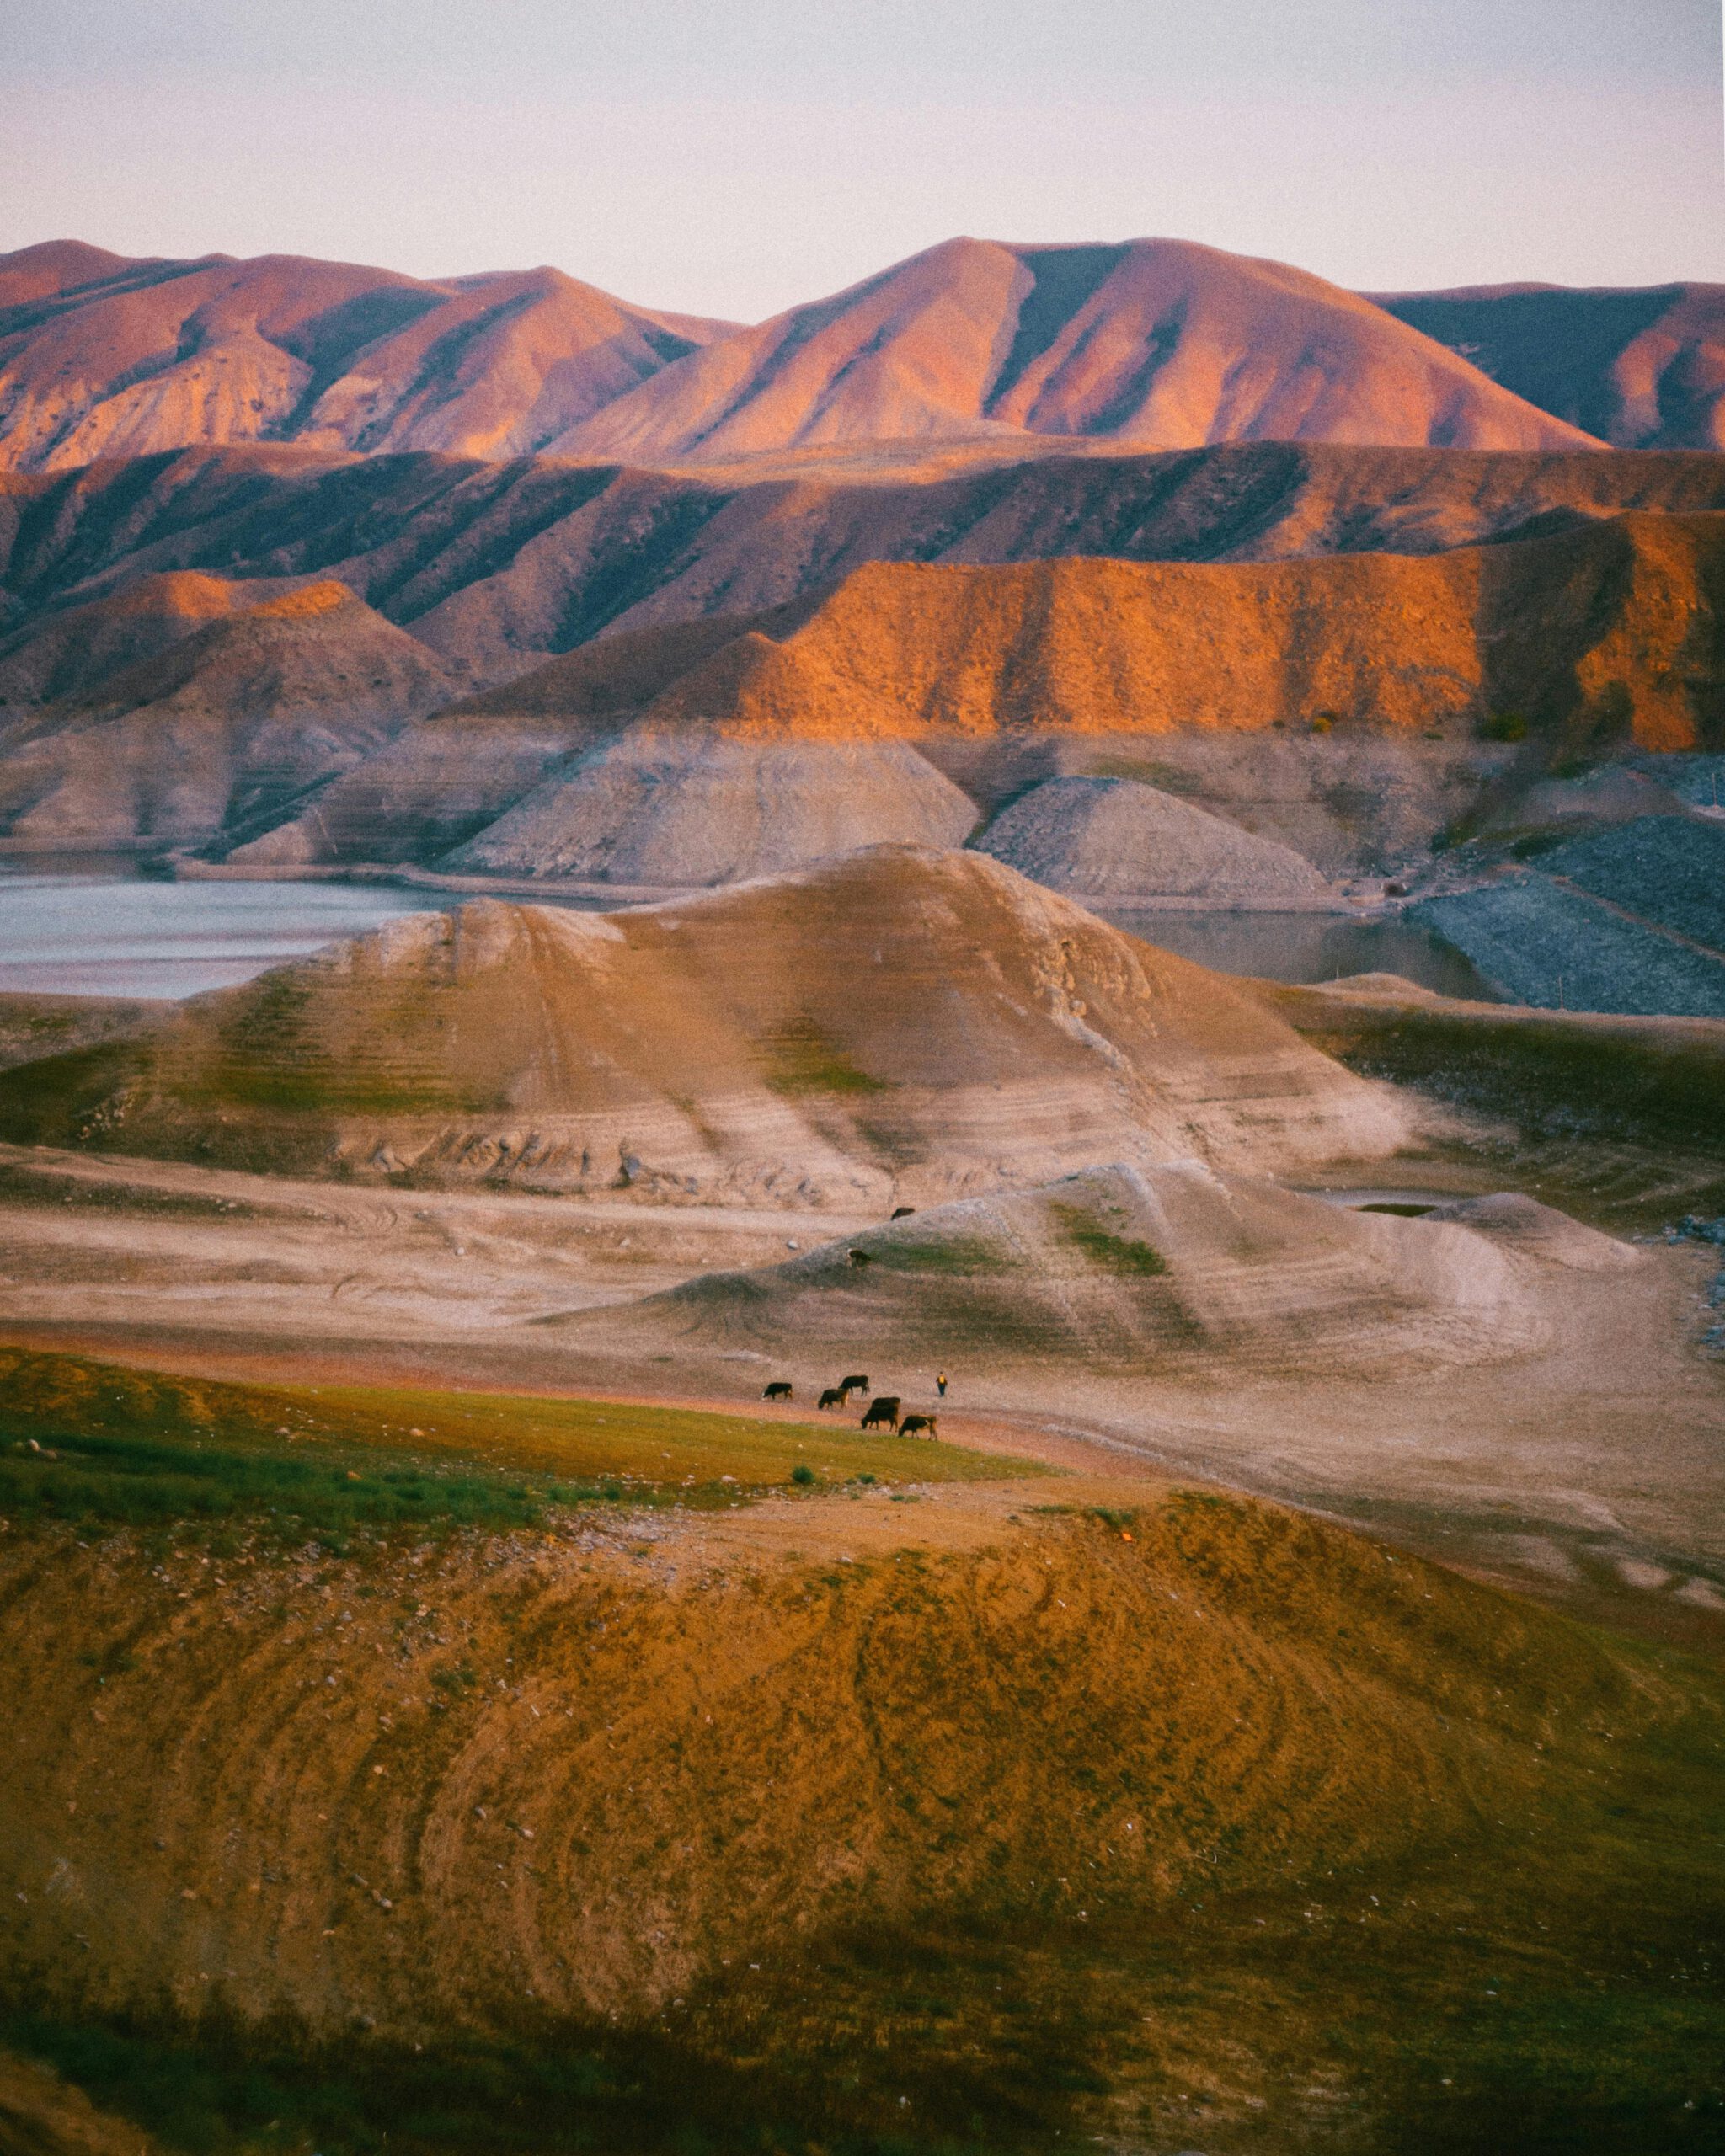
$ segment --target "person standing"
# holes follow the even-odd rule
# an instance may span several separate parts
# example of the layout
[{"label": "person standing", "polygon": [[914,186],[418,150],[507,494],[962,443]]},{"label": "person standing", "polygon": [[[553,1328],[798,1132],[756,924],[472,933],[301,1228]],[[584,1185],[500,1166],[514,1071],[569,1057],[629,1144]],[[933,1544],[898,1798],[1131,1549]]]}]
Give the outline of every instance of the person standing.
[{"label": "person standing", "polygon": [[937,1374],[936,1380],[938,1394],[943,1399],[947,1394],[948,1380],[946,1373]]}]

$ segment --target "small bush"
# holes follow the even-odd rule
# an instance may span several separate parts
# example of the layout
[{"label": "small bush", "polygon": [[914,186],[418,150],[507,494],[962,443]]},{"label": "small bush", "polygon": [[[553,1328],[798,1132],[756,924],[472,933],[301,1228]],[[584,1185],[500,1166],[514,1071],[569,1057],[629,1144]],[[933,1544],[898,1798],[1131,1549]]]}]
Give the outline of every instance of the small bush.
[{"label": "small bush", "polygon": [[792,1468],[790,1478],[793,1483],[804,1488],[812,1486],[817,1479],[814,1470],[807,1463],[798,1462]]},{"label": "small bush", "polygon": [[1480,725],[1481,737],[1489,741],[1509,744],[1518,743],[1525,739],[1528,733],[1527,723],[1522,714],[1511,711],[1489,712]]}]

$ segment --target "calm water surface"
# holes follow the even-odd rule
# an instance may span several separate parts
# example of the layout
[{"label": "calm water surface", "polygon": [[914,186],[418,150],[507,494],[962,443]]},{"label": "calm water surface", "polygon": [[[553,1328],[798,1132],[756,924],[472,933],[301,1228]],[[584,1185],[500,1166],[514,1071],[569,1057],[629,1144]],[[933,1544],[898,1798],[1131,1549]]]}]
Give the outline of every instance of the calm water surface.
[{"label": "calm water surface", "polygon": [[0,991],[175,999],[247,980],[275,965],[411,912],[438,910],[435,895],[322,883],[161,883],[88,873],[0,875]]},{"label": "calm water surface", "polygon": [[1397,919],[1356,920],[1311,913],[1184,912],[1157,910],[1097,908],[1114,924],[1161,947],[1215,969],[1289,983],[1313,983],[1366,972],[1394,973],[1444,995],[1485,1001],[1501,1000],[1461,953],[1429,931]]},{"label": "calm water surface", "polygon": [[[446,894],[326,883],[154,882],[81,865],[48,872],[0,871],[0,991],[176,999],[248,980],[273,966],[408,914],[444,910],[453,902]],[[1309,914],[1199,913],[1115,909],[1106,916],[1145,940],[1215,969],[1296,983],[1366,971],[1392,971],[1451,995],[1490,995],[1466,959],[1433,934],[1396,921],[1359,921]]]}]

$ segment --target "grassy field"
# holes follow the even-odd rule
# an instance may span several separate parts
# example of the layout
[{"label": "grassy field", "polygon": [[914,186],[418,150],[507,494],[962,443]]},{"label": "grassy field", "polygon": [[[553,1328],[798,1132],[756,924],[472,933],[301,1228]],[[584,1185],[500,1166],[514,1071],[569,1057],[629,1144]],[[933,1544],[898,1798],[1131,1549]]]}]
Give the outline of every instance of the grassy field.
[{"label": "grassy field", "polygon": [[959,1481],[1037,1470],[945,1444],[861,1432],[852,1421],[807,1423],[607,1401],[355,1387],[256,1387],[158,1374],[72,1358],[0,1348],[0,1512],[14,1519],[148,1524],[273,1520],[286,1533],[338,1534],[410,1524],[434,1529],[536,1524],[549,1510],[587,1504],[723,1507],[774,1490],[812,1492],[850,1482]]}]

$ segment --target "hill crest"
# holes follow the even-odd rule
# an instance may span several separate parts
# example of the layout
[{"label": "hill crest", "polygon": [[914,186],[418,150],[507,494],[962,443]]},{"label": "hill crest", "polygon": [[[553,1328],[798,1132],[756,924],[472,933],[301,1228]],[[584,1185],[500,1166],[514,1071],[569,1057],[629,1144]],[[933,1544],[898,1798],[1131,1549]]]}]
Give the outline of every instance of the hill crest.
[{"label": "hill crest", "polygon": [[0,1125],[25,1142],[97,1143],[168,1158],[215,1150],[229,1162],[436,1183],[478,1181],[545,1189],[620,1188],[663,1199],[811,1205],[914,1202],[1040,1180],[1101,1158],[1151,1162],[1197,1154],[1235,1168],[1390,1151],[1407,1135],[1401,1107],[1316,1050],[1231,983],[1139,942],[982,856],[886,845],[686,901],[602,916],[482,900],[451,915],[417,915],[240,988],[193,1001],[129,1041],[0,1074]]}]

